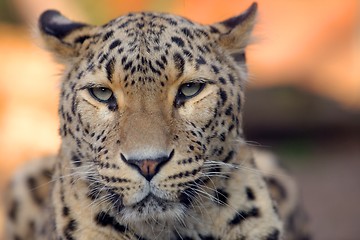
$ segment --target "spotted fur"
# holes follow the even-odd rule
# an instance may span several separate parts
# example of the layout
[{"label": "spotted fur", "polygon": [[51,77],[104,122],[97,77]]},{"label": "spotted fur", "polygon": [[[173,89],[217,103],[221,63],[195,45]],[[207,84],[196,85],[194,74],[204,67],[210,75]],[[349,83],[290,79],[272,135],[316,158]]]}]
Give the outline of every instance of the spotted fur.
[{"label": "spotted fur", "polygon": [[[49,158],[45,158],[24,169],[13,182],[8,201],[8,239],[229,239],[251,239],[268,240],[285,239],[304,239],[294,231],[287,232],[286,218],[297,208],[292,206],[284,212],[276,208],[282,206],[271,199],[269,189],[279,189],[281,198],[288,189],[262,173],[254,159],[252,151],[244,142],[241,117],[244,100],[243,88],[247,78],[244,49],[248,43],[255,19],[257,5],[253,4],[247,11],[236,17],[211,25],[202,25],[178,16],[149,12],[133,13],[117,18],[102,26],[93,26],[68,20],[57,11],[50,10],[42,14],[39,20],[39,31],[45,46],[65,67],[62,83],[59,108],[61,144],[59,155]],[[185,86],[199,86],[196,93],[186,97],[181,89]],[[99,98],[94,91],[113,94],[108,99]]]}]

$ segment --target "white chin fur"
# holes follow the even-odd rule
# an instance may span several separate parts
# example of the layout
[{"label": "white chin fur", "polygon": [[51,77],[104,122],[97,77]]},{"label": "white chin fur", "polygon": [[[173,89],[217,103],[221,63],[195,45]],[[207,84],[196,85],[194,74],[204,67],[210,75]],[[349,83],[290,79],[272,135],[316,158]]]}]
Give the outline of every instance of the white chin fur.
[{"label": "white chin fur", "polygon": [[121,222],[128,224],[135,224],[141,222],[145,222],[149,223],[153,221],[156,222],[166,222],[171,223],[175,221],[180,220],[184,217],[186,208],[185,206],[179,203],[170,203],[172,202],[159,204],[153,199],[151,199],[143,204],[130,207],[126,207],[122,209],[119,215],[121,218]]}]

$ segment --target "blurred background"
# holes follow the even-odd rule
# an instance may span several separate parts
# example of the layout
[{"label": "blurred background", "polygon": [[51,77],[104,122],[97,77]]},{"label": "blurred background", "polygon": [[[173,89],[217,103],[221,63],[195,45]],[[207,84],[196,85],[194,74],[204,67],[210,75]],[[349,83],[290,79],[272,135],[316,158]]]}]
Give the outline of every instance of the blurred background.
[{"label": "blurred background", "polygon": [[[244,122],[247,139],[251,144],[277,153],[291,171],[297,176],[303,192],[303,202],[309,213],[315,240],[360,240],[360,32],[360,2],[356,0],[314,0],[310,1],[290,0],[259,0],[259,19],[255,30],[256,42],[246,49],[250,75],[247,92],[247,99]],[[246,0],[199,0],[195,1],[185,0],[76,0],[49,1],[41,0],[0,0],[0,194],[4,193],[4,186],[15,169],[29,159],[56,152],[59,147],[57,105],[61,67],[53,62],[50,55],[38,47],[32,33],[38,16],[45,9],[57,9],[70,18],[101,25],[111,19],[130,11],[160,11],[178,14],[202,23],[212,23],[239,14],[253,2]],[[0,217],[0,237],[3,230],[3,218]],[[0,211],[5,211],[1,204]]]}]

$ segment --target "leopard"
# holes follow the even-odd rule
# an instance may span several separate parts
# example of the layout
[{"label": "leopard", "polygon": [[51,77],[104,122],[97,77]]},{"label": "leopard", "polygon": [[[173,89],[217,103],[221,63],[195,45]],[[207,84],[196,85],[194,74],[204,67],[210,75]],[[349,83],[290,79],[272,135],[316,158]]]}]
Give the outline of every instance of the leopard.
[{"label": "leopard", "polygon": [[60,144],[58,153],[32,161],[18,171],[10,182],[5,201],[7,211],[6,218],[6,239],[20,240],[24,239],[83,240],[87,239],[146,240],[152,239],[189,240],[274,240],[285,239],[302,240],[309,239],[308,222],[300,203],[298,187],[293,177],[284,170],[272,154],[255,149],[245,139],[242,121],[244,102],[244,89],[248,80],[245,50],[252,40],[252,33],[257,17],[257,3],[253,3],[248,9],[239,15],[217,23],[207,25],[194,22],[186,18],[167,13],[147,12],[133,12],[119,17],[103,25],[93,25],[71,20],[56,10],[48,10],[42,13],[38,21],[38,34],[45,49],[51,52],[56,60],[64,66],[59,94],[60,98],[58,107]]}]

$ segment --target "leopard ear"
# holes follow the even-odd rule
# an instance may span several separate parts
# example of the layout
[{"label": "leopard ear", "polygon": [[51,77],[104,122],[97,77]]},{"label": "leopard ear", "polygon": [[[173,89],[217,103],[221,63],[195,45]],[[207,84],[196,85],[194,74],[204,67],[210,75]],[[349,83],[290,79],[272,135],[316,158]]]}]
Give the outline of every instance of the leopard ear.
[{"label": "leopard ear", "polygon": [[73,58],[79,55],[81,46],[86,39],[90,38],[91,32],[94,27],[86,24],[72,21],[65,17],[59,12],[55,10],[48,10],[43,12],[39,18],[38,27],[39,33],[44,45],[46,49],[53,53],[58,61],[65,63],[69,61],[69,59]]},{"label": "leopard ear", "polygon": [[240,62],[245,60],[244,49],[249,43],[251,39],[251,34],[254,27],[256,21],[257,9],[257,4],[255,1],[246,11],[239,15],[226,20],[216,24],[212,25],[212,27],[220,32],[219,39],[219,44],[224,48],[228,50],[235,60]]}]

